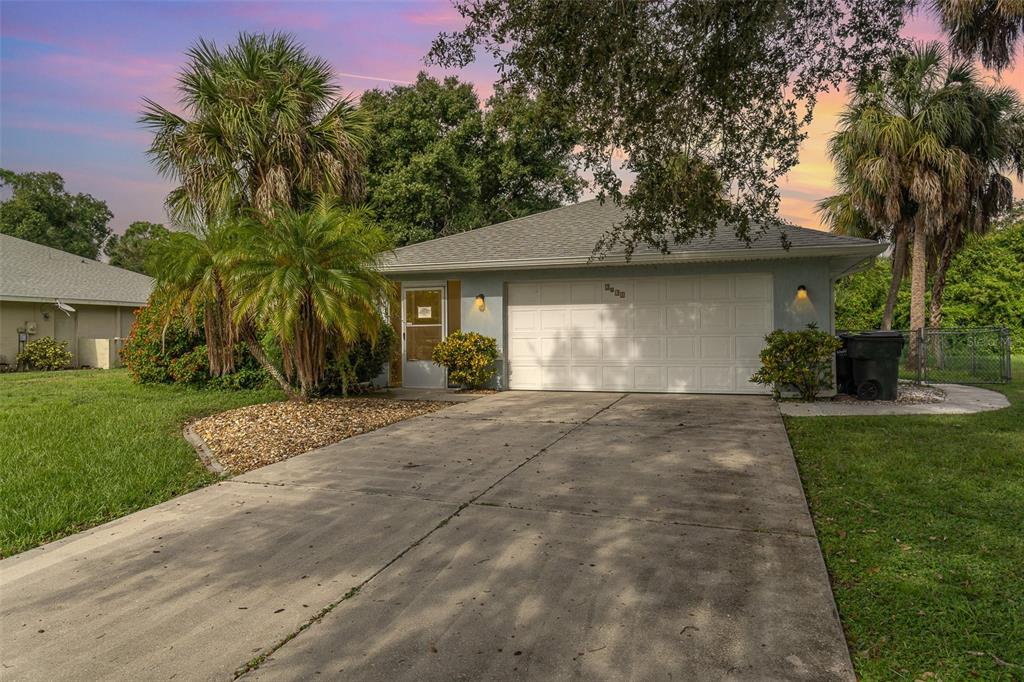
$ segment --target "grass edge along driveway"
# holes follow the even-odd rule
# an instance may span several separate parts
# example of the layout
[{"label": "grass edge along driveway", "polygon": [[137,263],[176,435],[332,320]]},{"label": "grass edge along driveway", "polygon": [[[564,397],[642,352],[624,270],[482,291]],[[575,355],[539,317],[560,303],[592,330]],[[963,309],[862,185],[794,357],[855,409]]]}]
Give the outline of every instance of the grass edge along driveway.
[{"label": "grass edge along driveway", "polygon": [[817,418],[785,418],[786,425],[797,460],[857,673],[864,680],[1024,679],[1024,380],[1024,357],[1014,356],[1013,384],[988,387],[1006,393],[1012,405],[1008,409],[972,415]]},{"label": "grass edge along driveway", "polygon": [[74,370],[70,371],[10,373],[0,376],[0,557],[14,554],[170,499],[216,480],[199,462],[191,446],[182,438],[181,427],[190,419],[246,405],[282,399],[278,389],[227,391],[196,389],[167,385],[135,385],[125,370]]}]

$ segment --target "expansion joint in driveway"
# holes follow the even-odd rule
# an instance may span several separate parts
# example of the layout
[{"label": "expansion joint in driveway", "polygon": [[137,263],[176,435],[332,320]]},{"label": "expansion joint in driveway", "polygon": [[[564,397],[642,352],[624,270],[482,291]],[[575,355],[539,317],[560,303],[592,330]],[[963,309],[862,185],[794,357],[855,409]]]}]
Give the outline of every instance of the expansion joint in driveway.
[{"label": "expansion joint in driveway", "polygon": [[584,419],[499,477],[484,489],[464,502],[423,535],[408,545],[365,579],[350,589],[338,599],[324,607],[302,624],[295,630],[237,669],[234,676],[236,680],[250,672],[257,669],[271,656],[303,632],[320,621],[343,602],[354,597],[368,584],[439,530],[447,525],[464,510],[492,490],[507,478],[542,455],[558,443],[625,398],[625,393],[612,402],[598,410],[588,418]]}]

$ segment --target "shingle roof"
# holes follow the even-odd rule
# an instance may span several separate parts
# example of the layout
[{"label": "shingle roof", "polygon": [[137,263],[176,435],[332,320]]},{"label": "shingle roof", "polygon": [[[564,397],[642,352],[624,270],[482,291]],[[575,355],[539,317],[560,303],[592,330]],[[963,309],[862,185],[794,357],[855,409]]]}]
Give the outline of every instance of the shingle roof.
[{"label": "shingle roof", "polygon": [[52,301],[56,299],[70,303],[82,303],[140,305],[146,303],[155,281],[150,277],[0,233],[0,299],[9,300]]},{"label": "shingle roof", "polygon": [[[501,223],[396,249],[383,260],[383,269],[390,272],[408,272],[453,269],[506,269],[569,266],[588,263],[599,239],[624,218],[624,211],[609,201],[603,204],[595,199]],[[673,246],[671,255],[663,255],[655,248],[644,245],[637,246],[632,258],[635,263],[669,262],[681,260],[704,261],[779,258],[814,255],[863,254],[867,257],[881,252],[883,247],[871,240],[836,235],[822,231],[788,225],[777,225],[769,228],[748,247],[730,230],[722,228],[713,238],[698,238],[686,244]],[[609,253],[599,264],[608,265],[625,263],[624,250]],[[791,245],[789,250],[783,249],[780,233],[783,229]]]}]

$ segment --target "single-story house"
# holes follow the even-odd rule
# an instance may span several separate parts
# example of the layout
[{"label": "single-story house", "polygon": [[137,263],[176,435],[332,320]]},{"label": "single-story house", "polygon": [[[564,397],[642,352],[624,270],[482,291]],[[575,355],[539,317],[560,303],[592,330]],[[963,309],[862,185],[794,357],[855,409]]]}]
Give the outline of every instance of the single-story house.
[{"label": "single-story house", "polygon": [[[430,362],[434,345],[453,330],[474,331],[497,339],[499,354],[495,386],[500,389],[725,393],[760,393],[766,390],[748,380],[758,368],[765,335],[774,329],[799,330],[811,323],[834,332],[833,284],[838,278],[868,266],[884,248],[876,242],[805,228],[776,226],[748,246],[725,227],[714,236],[675,246],[669,255],[652,248],[638,248],[628,262],[622,250],[594,260],[594,246],[602,236],[624,218],[620,207],[593,200],[397,249],[383,262],[383,270],[401,285],[400,304],[392,313],[401,341],[400,355],[389,364],[389,383],[409,387],[444,387],[447,380],[444,370]],[[784,249],[779,232],[784,228],[790,247]]]},{"label": "single-story house", "polygon": [[14,368],[18,353],[25,343],[48,336],[66,342],[72,354],[72,365],[107,368],[121,364],[117,351],[131,330],[135,310],[146,304],[154,283],[153,279],[144,275],[0,233],[0,362]]}]

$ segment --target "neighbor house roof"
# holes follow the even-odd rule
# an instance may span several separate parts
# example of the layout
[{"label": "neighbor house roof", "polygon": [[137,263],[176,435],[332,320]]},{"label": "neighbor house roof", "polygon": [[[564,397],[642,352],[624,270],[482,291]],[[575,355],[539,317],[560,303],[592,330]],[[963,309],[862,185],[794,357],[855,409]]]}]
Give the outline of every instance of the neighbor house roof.
[{"label": "neighbor house roof", "polygon": [[154,279],[144,275],[0,233],[0,300],[43,302],[59,301],[71,304],[99,304],[136,306],[145,304],[154,285]]},{"label": "neighbor house roof", "polygon": [[[390,273],[471,270],[524,269],[586,265],[620,265],[627,262],[622,247],[611,251],[602,259],[593,259],[596,242],[624,218],[624,211],[609,201],[603,204],[596,199],[547,211],[481,228],[395,249],[383,259],[382,268]],[[638,245],[629,262],[636,264],[767,259],[818,256],[860,256],[867,258],[878,255],[885,247],[871,240],[835,235],[824,231],[779,224],[769,227],[749,245],[737,238],[731,229],[723,226],[714,237],[701,237],[680,245],[671,245],[671,254],[662,254],[658,249],[645,245]],[[788,249],[783,247],[781,236],[783,230],[790,244]]]}]

